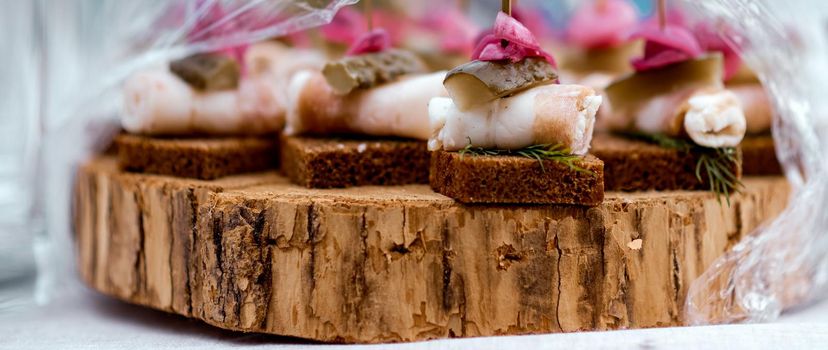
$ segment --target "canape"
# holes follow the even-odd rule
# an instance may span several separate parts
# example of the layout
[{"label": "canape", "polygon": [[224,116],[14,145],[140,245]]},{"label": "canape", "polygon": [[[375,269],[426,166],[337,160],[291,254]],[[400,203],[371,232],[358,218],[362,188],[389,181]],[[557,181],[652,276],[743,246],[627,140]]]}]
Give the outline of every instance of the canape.
[{"label": "canape", "polygon": [[600,160],[587,155],[592,137],[595,115],[603,98],[589,87],[559,84],[554,59],[541,49],[533,34],[519,22],[504,12],[499,12],[492,32],[480,41],[470,62],[449,71],[444,82],[450,96],[433,98],[428,105],[431,128],[429,149],[433,151],[429,184],[436,191],[465,203],[504,203],[597,205],[603,200],[603,165]]},{"label": "canape", "polygon": [[[675,154],[671,156],[672,162],[655,162],[637,152],[638,148],[620,149],[614,144],[596,142],[594,152],[606,164],[606,176],[616,180],[623,179],[628,169],[638,169],[644,174],[657,174],[678,178],[692,173],[698,181],[691,183],[684,181],[640,181],[630,176],[631,182],[613,181],[608,183],[609,190],[637,190],[708,189],[726,196],[739,189],[741,173],[740,153],[738,147],[746,132],[746,119],[739,98],[723,84],[723,66],[722,55],[718,53],[705,53],[691,32],[680,26],[664,24],[659,26],[644,27],[633,36],[645,40],[644,56],[631,62],[636,72],[612,82],[605,91],[608,104],[604,122],[619,136],[657,146]],[[686,159],[695,160],[695,166],[686,167]],[[659,167],[665,167],[671,171],[665,171]]]},{"label": "canape", "polygon": [[140,71],[128,77],[123,87],[124,109],[121,120],[126,136],[116,138],[120,162],[123,168],[135,171],[208,179],[244,172],[256,171],[278,167],[278,133],[284,125],[287,98],[283,87],[294,73],[300,70],[321,66],[323,59],[315,52],[293,49],[274,42],[261,42],[245,49],[241,60],[221,53],[199,54],[172,61],[165,67]]},{"label": "canape", "polygon": [[[424,182],[428,175],[426,141],[429,135],[428,120],[428,101],[435,97],[448,95],[441,82],[446,72],[426,73],[425,64],[409,52],[391,48],[388,34],[380,28],[366,34],[352,47],[344,58],[329,62],[320,70],[306,70],[295,75],[289,86],[289,107],[283,141],[284,172],[295,183],[310,187],[346,187],[362,185],[393,185]],[[399,156],[405,154],[412,161],[398,162]],[[367,146],[362,151],[358,148],[361,143]],[[312,180],[326,177],[326,181]]]}]

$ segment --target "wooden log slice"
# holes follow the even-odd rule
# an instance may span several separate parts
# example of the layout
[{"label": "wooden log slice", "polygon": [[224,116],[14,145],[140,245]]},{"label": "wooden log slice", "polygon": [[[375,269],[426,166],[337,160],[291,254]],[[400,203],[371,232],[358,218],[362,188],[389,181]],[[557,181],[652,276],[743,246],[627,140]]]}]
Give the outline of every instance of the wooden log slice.
[{"label": "wooden log slice", "polygon": [[688,286],[717,257],[754,228],[783,209],[790,190],[783,178],[745,178],[745,190],[731,199],[732,206],[723,206],[708,192],[607,193],[603,204],[593,208],[573,206],[466,206],[431,191],[426,185],[318,190],[295,186],[276,174],[266,173],[204,181],[121,172],[113,159],[103,157],[82,166],[77,177],[74,218],[80,275],[93,289],[122,300],[197,319],[224,329],[293,336],[329,342],[375,343],[460,337],[672,326],[682,324],[684,300]]}]

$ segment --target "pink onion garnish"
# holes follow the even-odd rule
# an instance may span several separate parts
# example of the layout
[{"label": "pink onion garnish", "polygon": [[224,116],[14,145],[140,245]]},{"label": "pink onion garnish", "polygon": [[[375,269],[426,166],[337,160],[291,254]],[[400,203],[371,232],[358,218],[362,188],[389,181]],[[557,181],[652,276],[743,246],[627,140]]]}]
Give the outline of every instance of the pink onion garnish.
[{"label": "pink onion garnish", "polygon": [[322,35],[327,41],[350,46],[354,44],[359,38],[361,33],[363,33],[367,27],[364,17],[362,13],[350,7],[346,7],[339,10],[330,23],[320,28]]},{"label": "pink onion garnish", "polygon": [[632,35],[631,39],[645,39],[645,48],[644,57],[633,59],[632,64],[637,72],[661,68],[669,65],[695,58],[703,54],[704,52],[693,34],[684,28],[677,26],[668,24],[663,28],[656,26],[648,25],[639,30]]},{"label": "pink onion garnish", "polygon": [[396,47],[401,45],[410,29],[414,24],[410,17],[401,15],[384,9],[378,9],[373,11],[372,16],[374,24],[374,28],[382,28],[387,32],[390,38],[391,47],[392,46]]},{"label": "pink onion garnish", "polygon": [[[689,17],[681,7],[672,7],[668,5],[665,15],[665,23],[667,24],[674,25],[686,28],[690,27],[689,22],[690,22]],[[660,24],[660,20],[657,14],[653,14],[645,23],[646,26],[655,26]]]},{"label": "pink onion garnish", "polygon": [[531,9],[528,7],[514,5],[512,8],[511,16],[522,24],[537,36],[546,37],[553,34],[554,30],[549,26],[541,11],[537,9]]},{"label": "pink onion garnish", "polygon": [[518,62],[528,57],[540,57],[545,59],[551,64],[556,67],[555,59],[549,54],[542,50],[538,41],[530,31],[518,21],[512,17],[499,11],[491,34],[485,35],[478,43],[472,55],[472,60],[493,61],[508,60],[512,62]]},{"label": "pink onion garnish", "polygon": [[298,48],[312,48],[314,43],[313,38],[309,35],[307,31],[299,31],[290,33],[282,37],[292,46]]},{"label": "pink onion garnish", "polygon": [[578,9],[571,20],[567,29],[567,37],[570,42],[585,49],[595,49],[615,47],[626,42],[630,34],[635,30],[638,23],[637,12],[629,2],[624,0],[605,0],[603,4],[596,2],[588,3]]},{"label": "pink onion garnish", "polygon": [[[348,46],[353,46],[366,35],[365,32],[369,26],[363,13],[351,7],[345,7],[340,10],[329,24],[321,27],[321,31],[322,35],[327,41]],[[402,40],[409,25],[409,20],[383,10],[374,10],[371,15],[377,28],[384,28],[389,36],[392,44],[399,44]]]},{"label": "pink onion garnish", "polygon": [[356,42],[345,54],[349,56],[380,52],[388,49],[391,45],[391,40],[388,32],[381,28],[379,29],[375,29],[362,35]]},{"label": "pink onion garnish", "polygon": [[695,27],[694,33],[702,49],[708,52],[721,52],[724,57],[724,66],[725,80],[732,78],[738,72],[742,62],[737,49],[731,43],[724,39],[723,34],[717,32],[710,24],[702,23]]},{"label": "pink onion garnish", "polygon": [[438,38],[441,51],[445,52],[454,53],[468,54],[473,50],[472,44],[479,29],[466,15],[454,7],[437,8],[427,13],[418,25],[427,32],[431,32]]}]

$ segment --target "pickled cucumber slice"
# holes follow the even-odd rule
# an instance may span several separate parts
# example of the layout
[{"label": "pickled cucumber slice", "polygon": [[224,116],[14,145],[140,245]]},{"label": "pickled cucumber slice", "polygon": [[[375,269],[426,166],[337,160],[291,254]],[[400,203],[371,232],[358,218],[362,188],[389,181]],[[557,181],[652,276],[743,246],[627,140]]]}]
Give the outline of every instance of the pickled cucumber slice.
[{"label": "pickled cucumber slice", "polygon": [[388,50],[384,52],[347,57],[326,64],[322,72],[328,83],[337,94],[345,95],[356,89],[364,89],[392,81],[402,75],[414,73],[421,73],[426,71],[424,63],[411,52],[400,50]]},{"label": "pickled cucumber slice", "polygon": [[610,104],[614,111],[634,110],[638,106],[660,95],[691,88],[722,85],[723,69],[722,56],[718,53],[709,55],[649,71],[634,73],[618,80],[609,85],[605,91]]},{"label": "pickled cucumber slice", "polygon": [[560,62],[562,70],[572,71],[582,74],[588,74],[596,72],[605,72],[617,74],[625,74],[633,71],[630,61],[633,57],[639,54],[643,49],[642,41],[635,41],[615,47],[586,50],[572,50],[567,54],[555,56],[562,56]]},{"label": "pickled cucumber slice", "polygon": [[557,74],[551,64],[541,58],[528,58],[516,63],[495,61],[472,61],[457,67],[447,73],[444,84],[450,96],[458,108],[463,111],[498,98],[505,97],[536,86],[557,82]]},{"label": "pickled cucumber slice", "polygon": [[233,59],[224,55],[212,54],[198,54],[170,62],[170,71],[179,77],[195,89],[206,91],[210,91],[230,89],[235,89],[238,85],[240,74],[239,64]]}]

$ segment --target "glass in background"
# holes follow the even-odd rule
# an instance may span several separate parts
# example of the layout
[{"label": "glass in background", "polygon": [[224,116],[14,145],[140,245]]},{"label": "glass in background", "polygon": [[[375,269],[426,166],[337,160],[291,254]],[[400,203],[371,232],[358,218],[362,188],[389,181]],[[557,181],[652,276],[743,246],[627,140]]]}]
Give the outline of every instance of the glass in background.
[{"label": "glass in background", "polygon": [[36,43],[38,34],[34,14],[34,1],[0,0],[0,41],[4,47],[4,53],[0,57],[0,288],[9,285],[12,281],[28,275],[34,271],[32,244],[37,230],[33,220],[32,203],[34,183],[33,178],[36,161],[39,130],[39,75]]}]

